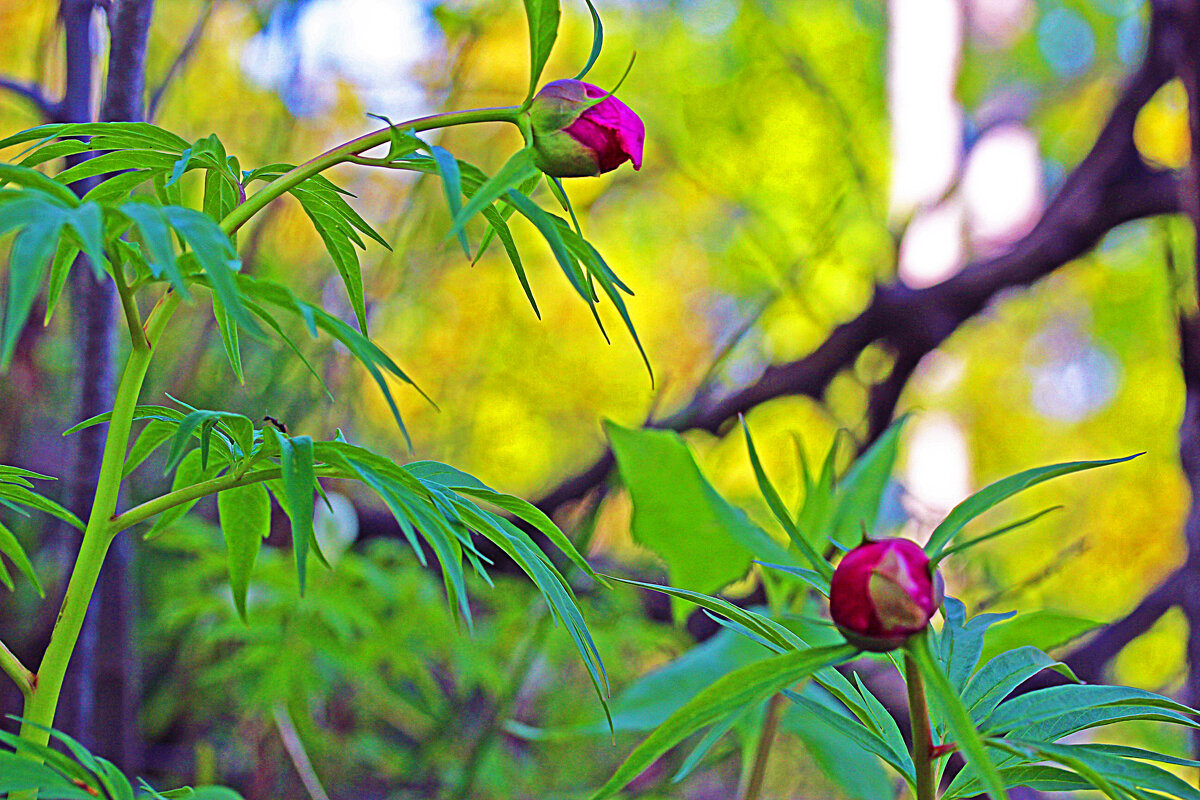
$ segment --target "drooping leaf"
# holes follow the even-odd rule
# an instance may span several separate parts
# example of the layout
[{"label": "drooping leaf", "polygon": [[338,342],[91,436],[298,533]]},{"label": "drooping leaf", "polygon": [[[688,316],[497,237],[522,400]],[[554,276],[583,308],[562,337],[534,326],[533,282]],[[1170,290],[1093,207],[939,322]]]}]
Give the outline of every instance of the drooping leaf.
[{"label": "drooping leaf", "polygon": [[223,491],[217,495],[218,514],[227,549],[227,562],[233,599],[238,612],[243,620],[247,620],[246,597],[249,580],[263,540],[270,532],[271,505],[267,490],[260,484],[252,484]]}]

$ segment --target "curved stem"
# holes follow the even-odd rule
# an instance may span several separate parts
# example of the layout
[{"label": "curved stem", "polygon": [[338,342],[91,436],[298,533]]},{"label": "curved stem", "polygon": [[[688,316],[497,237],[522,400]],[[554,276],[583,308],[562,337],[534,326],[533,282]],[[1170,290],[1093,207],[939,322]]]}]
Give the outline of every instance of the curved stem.
[{"label": "curved stem", "polygon": [[934,767],[932,735],[923,681],[917,665],[912,655],[905,651],[905,674],[912,734],[911,754],[915,770],[917,800],[936,800],[936,787],[934,783]]},{"label": "curved stem", "polygon": [[481,122],[508,122],[519,125],[519,109],[515,107],[502,107],[443,113],[401,122],[364,135],[334,148],[276,178],[227,214],[220,224],[225,234],[231,234],[269,203],[305,180],[333,166],[348,161],[352,157],[390,141],[394,129],[415,132]]},{"label": "curved stem", "polygon": [[0,641],[0,667],[16,684],[26,699],[33,692],[35,677],[4,644]]},{"label": "curved stem", "polygon": [[744,795],[742,800],[758,800],[761,794],[766,775],[766,768],[770,752],[777,732],[782,710],[784,695],[776,694],[769,699],[765,718],[755,754],[754,762]]},{"label": "curved stem", "polygon": [[[176,293],[170,292],[159,303],[147,322],[146,335],[151,347],[131,350],[117,389],[112,417],[109,424],[98,482],[86,529],[53,632],[25,703],[21,737],[40,744],[48,742],[48,732],[39,726],[52,727],[66,671],[77,642],[97,579],[113,535],[112,519],[117,503],[134,410],[157,341],[179,302]],[[33,793],[15,793],[12,800],[34,797]]]},{"label": "curved stem", "polygon": [[[119,515],[112,518],[110,524],[113,534],[118,533],[176,506],[227,490],[275,479],[281,477],[281,468],[259,470],[245,474],[229,473],[161,495],[132,508]],[[316,472],[318,477],[337,477],[324,469],[318,465]]]}]

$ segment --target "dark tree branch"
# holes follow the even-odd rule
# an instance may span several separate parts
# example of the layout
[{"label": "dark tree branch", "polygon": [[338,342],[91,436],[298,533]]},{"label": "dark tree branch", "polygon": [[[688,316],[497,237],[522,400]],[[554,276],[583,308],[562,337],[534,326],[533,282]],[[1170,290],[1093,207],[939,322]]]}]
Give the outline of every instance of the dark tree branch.
[{"label": "dark tree branch", "polygon": [[182,71],[187,62],[191,57],[202,38],[216,4],[216,0],[209,0],[205,4],[194,24],[184,44],[172,62],[158,86],[151,93],[147,108],[146,115],[146,120],[154,120],[164,95],[168,88]]},{"label": "dark tree branch", "polygon": [[[865,347],[880,341],[896,353],[896,369],[873,393],[877,404],[872,413],[882,419],[889,418],[906,380],[921,359],[942,344],[958,327],[984,310],[992,299],[1008,288],[1028,286],[1090,250],[1112,229],[1129,221],[1180,210],[1178,175],[1146,168],[1138,155],[1131,136],[1137,113],[1170,76],[1166,37],[1160,34],[1162,26],[1152,19],[1147,55],[1136,73],[1128,80],[1094,146],[1051,201],[1034,229],[1003,255],[971,263],[952,278],[926,289],[911,289],[898,283],[878,287],[870,304],[858,317],[841,325],[809,356],[791,363],[769,367],[758,381],[721,398],[698,396],[682,410],[650,426],[677,430],[698,429],[716,433],[734,417],[770,400],[787,395],[804,395],[819,399],[835,375],[852,364]],[[606,478],[613,465],[612,451],[606,451],[594,464],[565,481],[541,499],[537,506],[548,513],[583,496]]]}]

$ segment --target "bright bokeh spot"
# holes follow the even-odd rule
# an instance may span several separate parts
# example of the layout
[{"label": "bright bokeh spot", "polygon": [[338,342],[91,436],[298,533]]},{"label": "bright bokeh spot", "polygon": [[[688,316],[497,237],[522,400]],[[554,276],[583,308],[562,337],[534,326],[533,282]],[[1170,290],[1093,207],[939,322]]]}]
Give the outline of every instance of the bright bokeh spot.
[{"label": "bright bokeh spot", "polygon": [[891,206],[894,213],[904,215],[923,205],[934,203],[944,194],[953,178],[961,153],[961,111],[954,97],[954,87],[962,35],[962,9],[955,0],[892,0],[889,4],[891,32],[890,37],[888,85],[892,126],[893,169],[892,173]]},{"label": "bright bokeh spot", "polygon": [[970,152],[962,181],[962,190],[971,242],[977,252],[989,253],[1001,250],[1029,231],[1040,215],[1044,200],[1037,140],[1026,127],[1015,124],[1004,124],[991,129],[983,135]]},{"label": "bright bokeh spot", "polygon": [[950,200],[930,210],[919,213],[909,226],[901,244],[899,264],[899,277],[904,284],[913,288],[924,288],[941,282],[956,273],[961,267],[965,259],[964,236],[964,209],[962,203],[956,200]]},{"label": "bright bokeh spot", "polygon": [[909,499],[916,507],[910,510],[920,523],[935,523],[971,492],[971,466],[967,440],[960,424],[949,413],[931,412],[919,416],[914,421],[908,435],[908,451],[903,468],[904,482]]}]

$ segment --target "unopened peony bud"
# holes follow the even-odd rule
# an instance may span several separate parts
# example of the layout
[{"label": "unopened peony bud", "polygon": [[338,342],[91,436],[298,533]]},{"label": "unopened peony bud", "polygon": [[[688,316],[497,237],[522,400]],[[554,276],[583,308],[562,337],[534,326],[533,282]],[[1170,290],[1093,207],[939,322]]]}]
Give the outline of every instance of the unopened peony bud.
[{"label": "unopened peony bud", "polygon": [[637,170],[641,166],[645,126],[640,118],[622,102],[611,96],[594,105],[588,103],[607,94],[602,88],[576,80],[558,80],[545,85],[534,98],[529,110],[537,165],[545,173],[554,177],[575,177],[594,176],[613,170],[628,159]]},{"label": "unopened peony bud", "polygon": [[832,619],[849,642],[866,650],[880,652],[896,649],[911,635],[924,629],[940,604],[939,582],[931,573],[929,558],[917,544],[907,539],[892,538],[867,542],[853,549],[844,556],[832,576],[830,590],[830,611]]}]

